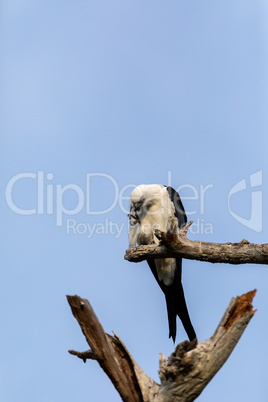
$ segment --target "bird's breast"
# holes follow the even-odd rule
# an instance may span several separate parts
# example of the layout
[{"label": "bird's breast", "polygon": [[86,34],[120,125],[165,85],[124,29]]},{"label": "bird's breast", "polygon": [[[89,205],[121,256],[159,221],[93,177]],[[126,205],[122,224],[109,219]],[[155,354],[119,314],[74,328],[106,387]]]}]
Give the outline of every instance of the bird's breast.
[{"label": "bird's breast", "polygon": [[149,211],[141,222],[139,229],[138,239],[138,244],[142,245],[143,244],[149,244],[153,242],[159,243],[158,242],[158,240],[154,235],[155,230],[160,230],[165,231],[165,221],[163,220],[161,215],[156,215]]},{"label": "bird's breast", "polygon": [[151,226],[147,224],[141,224],[139,230],[138,237],[137,235],[137,240],[139,245],[146,245],[152,243],[154,239],[154,232]]}]

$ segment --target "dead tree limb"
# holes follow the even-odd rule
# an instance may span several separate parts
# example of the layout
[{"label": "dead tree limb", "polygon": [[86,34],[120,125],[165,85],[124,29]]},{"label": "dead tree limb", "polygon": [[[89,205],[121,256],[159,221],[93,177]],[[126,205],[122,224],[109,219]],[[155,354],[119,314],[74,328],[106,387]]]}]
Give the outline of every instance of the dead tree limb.
[{"label": "dead tree limb", "polygon": [[139,262],[151,258],[155,259],[158,258],[179,257],[215,263],[244,264],[246,263],[259,264],[268,264],[268,244],[256,244],[250,243],[246,240],[243,240],[238,243],[216,243],[196,241],[189,240],[186,236],[188,229],[192,222],[190,222],[176,234],[172,233],[166,233],[156,230],[155,234],[160,241],[159,245],[154,244],[150,245],[144,245],[128,249],[125,255],[125,259],[132,262]]},{"label": "dead tree limb", "polygon": [[[84,361],[87,355],[93,356],[110,379],[123,400],[136,402],[153,400],[151,396],[155,393],[159,386],[139,367],[130,354],[123,343],[117,335],[112,336],[105,333],[101,325],[88,300],[80,298],[79,296],[66,296],[74,316],[77,320],[86,339],[91,349],[90,351],[82,352],[69,351],[70,353],[82,358]],[[146,393],[146,399],[142,398]]]},{"label": "dead tree limb", "polygon": [[159,373],[161,384],[158,384],[147,375],[138,365],[130,354],[121,340],[117,335],[112,336],[105,333],[97,317],[88,301],[77,296],[67,296],[71,309],[81,328],[91,349],[90,351],[82,352],[69,351],[70,353],[76,355],[85,361],[87,358],[96,360],[108,376],[124,401],[133,402],[167,402],[171,401],[182,402],[190,402],[195,400],[228,358],[255,312],[251,304],[256,290],[232,299],[214,334],[207,340],[199,343],[195,340],[191,342],[186,341],[178,345],[173,353],[167,360],[160,353],[160,366]]}]

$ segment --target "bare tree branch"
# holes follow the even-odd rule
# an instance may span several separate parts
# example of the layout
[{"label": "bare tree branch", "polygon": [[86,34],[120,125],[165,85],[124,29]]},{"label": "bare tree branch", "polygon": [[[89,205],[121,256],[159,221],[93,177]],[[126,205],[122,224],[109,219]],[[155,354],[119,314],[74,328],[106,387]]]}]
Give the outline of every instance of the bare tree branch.
[{"label": "bare tree branch", "polygon": [[212,337],[203,342],[197,343],[197,339],[191,342],[186,341],[178,345],[173,354],[166,360],[160,353],[160,366],[159,373],[161,385],[152,380],[138,365],[130,354],[121,340],[117,335],[112,336],[105,333],[93,310],[88,301],[77,296],[67,296],[71,309],[81,328],[92,350],[80,353],[76,352],[72,353],[82,358],[92,354],[109,377],[123,400],[130,402],[167,402],[171,401],[182,402],[190,402],[195,400],[228,358],[255,312],[251,304],[256,290],[232,299],[221,321]]},{"label": "bare tree branch", "polygon": [[243,240],[238,243],[216,243],[196,241],[191,241],[186,237],[187,231],[192,222],[190,222],[176,234],[171,232],[165,233],[158,230],[155,231],[155,235],[160,239],[160,245],[153,244],[151,245],[143,245],[126,250],[125,259],[132,262],[139,262],[151,258],[155,259],[158,258],[179,257],[215,263],[244,264],[246,263],[259,264],[268,264],[268,244],[256,244],[250,243],[246,240]]},{"label": "bare tree branch", "polygon": [[236,345],[250,320],[254,314],[251,302],[257,291],[255,290],[243,295],[232,299],[221,321],[212,337],[203,342],[198,343],[196,347],[185,354],[179,344],[173,355],[169,357],[168,361],[164,360],[163,356],[160,357],[160,376],[162,385],[159,395],[167,396],[171,399],[162,399],[167,401],[172,400],[188,402],[194,401],[198,397],[205,387],[226,361]]},{"label": "bare tree branch", "polygon": [[80,352],[72,350],[67,351],[72,355],[74,355],[81,359],[86,363],[86,360],[89,359],[93,360],[97,360],[95,354],[90,350],[88,350],[84,352]]},{"label": "bare tree branch", "polygon": [[[77,320],[96,359],[101,367],[108,376],[124,401],[150,401],[151,396],[159,386],[139,367],[130,354],[123,343],[117,335],[112,336],[105,333],[88,300],[80,298],[79,296],[66,296],[74,316]],[[145,399],[142,394],[146,395]]]}]

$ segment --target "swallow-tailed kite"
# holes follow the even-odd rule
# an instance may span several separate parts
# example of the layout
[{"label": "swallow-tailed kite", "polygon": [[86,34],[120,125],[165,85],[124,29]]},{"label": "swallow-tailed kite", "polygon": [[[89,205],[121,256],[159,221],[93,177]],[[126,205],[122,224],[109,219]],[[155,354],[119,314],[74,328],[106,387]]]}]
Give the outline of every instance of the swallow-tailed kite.
[{"label": "swallow-tailed kite", "polygon": [[[134,247],[137,245],[147,245],[153,243],[159,244],[159,241],[154,234],[154,230],[158,229],[164,232],[176,230],[185,226],[187,219],[186,214],[179,195],[173,188],[157,184],[150,185],[140,185],[132,191],[130,199],[130,212],[129,217],[130,221],[129,234],[129,246]],[[176,337],[176,316],[179,316],[190,340],[193,340],[196,336],[194,329],[191,323],[187,308],[181,281],[181,276],[182,258],[165,258],[163,259],[148,259],[147,261],[152,272],[162,291],[164,292],[166,301],[169,325],[169,337],[172,337],[174,342]]]}]

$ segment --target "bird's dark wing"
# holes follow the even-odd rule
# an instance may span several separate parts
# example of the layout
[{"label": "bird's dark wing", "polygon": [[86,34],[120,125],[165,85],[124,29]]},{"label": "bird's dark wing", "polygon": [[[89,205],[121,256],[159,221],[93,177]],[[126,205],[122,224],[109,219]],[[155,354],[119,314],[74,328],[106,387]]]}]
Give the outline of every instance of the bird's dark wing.
[{"label": "bird's dark wing", "polygon": [[171,201],[174,205],[175,209],[175,215],[178,221],[178,227],[180,228],[184,227],[187,222],[187,218],[181,199],[178,193],[171,187],[166,187],[168,193]]}]

